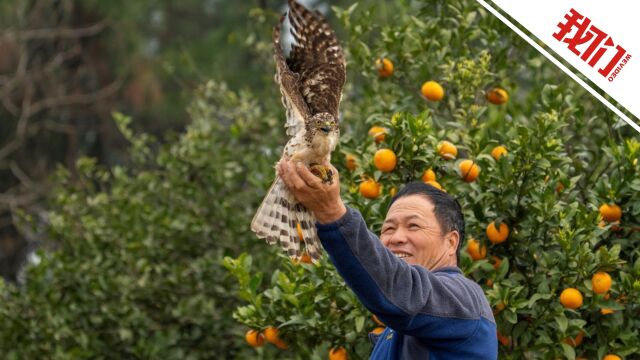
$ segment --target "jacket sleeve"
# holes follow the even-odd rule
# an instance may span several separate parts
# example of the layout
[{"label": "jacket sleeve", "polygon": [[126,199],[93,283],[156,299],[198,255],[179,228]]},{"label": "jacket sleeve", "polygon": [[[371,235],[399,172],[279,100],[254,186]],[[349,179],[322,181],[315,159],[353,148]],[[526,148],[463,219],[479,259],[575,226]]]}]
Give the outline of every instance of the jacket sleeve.
[{"label": "jacket sleeve", "polygon": [[339,273],[364,305],[392,329],[413,336],[443,340],[458,340],[472,336],[482,315],[493,320],[492,314],[481,314],[486,311],[478,297],[484,295],[479,286],[469,286],[468,281],[459,273],[431,272],[421,266],[409,265],[383,246],[378,237],[369,231],[364,220],[359,212],[347,207],[347,213],[339,220],[330,224],[317,224],[318,235],[331,260]]}]

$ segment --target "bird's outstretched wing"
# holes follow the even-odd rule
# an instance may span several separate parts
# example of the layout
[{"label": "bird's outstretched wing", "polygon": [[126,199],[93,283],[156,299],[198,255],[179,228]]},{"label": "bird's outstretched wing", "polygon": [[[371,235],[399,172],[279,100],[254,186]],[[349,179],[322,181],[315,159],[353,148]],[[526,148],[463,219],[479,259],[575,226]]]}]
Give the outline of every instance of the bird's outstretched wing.
[{"label": "bird's outstretched wing", "polygon": [[279,22],[274,28],[273,32],[274,58],[276,66],[276,72],[275,79],[280,88],[282,96],[282,103],[286,110],[286,134],[291,138],[304,129],[305,125],[305,121],[311,117],[310,110],[299,89],[300,75],[292,71],[287,64],[280,45],[281,27],[286,15],[282,15]]},{"label": "bird's outstretched wing", "polygon": [[292,72],[299,74],[299,90],[308,106],[311,114],[326,112],[338,119],[338,112],[342,91],[346,78],[346,64],[345,57],[333,30],[319,11],[311,11],[299,4],[294,0],[288,0],[289,6],[288,16],[291,24],[291,33],[295,40],[289,57],[286,61],[289,68]]}]

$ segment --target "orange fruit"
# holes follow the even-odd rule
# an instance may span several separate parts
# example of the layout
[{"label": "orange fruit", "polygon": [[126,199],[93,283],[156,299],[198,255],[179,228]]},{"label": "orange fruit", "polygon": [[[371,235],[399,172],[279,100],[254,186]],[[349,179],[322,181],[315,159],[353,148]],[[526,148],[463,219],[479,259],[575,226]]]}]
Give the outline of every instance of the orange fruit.
[{"label": "orange fruit", "polygon": [[445,191],[443,187],[436,181],[428,181],[424,183],[432,186],[438,189],[438,190]]},{"label": "orange fruit", "polygon": [[506,336],[502,335],[498,330],[497,335],[498,341],[504,346],[509,346],[510,342],[510,338]]},{"label": "orange fruit", "polygon": [[501,259],[496,256],[491,256],[494,269],[496,270],[500,267],[501,263]]},{"label": "orange fruit", "polygon": [[436,175],[434,171],[430,168],[426,170],[425,170],[422,176],[422,181],[426,183],[426,182],[431,181],[436,181]]},{"label": "orange fruit", "polygon": [[509,98],[509,96],[506,90],[505,90],[501,88],[497,87],[488,91],[486,95],[487,100],[491,103],[497,105],[501,105],[507,102]]},{"label": "orange fruit", "polygon": [[572,288],[567,288],[562,291],[560,297],[560,301],[563,306],[570,309],[576,309],[582,306],[583,301],[583,297],[579,290]]},{"label": "orange fruit", "polygon": [[369,199],[375,199],[380,195],[381,191],[381,184],[377,183],[374,179],[368,179],[359,184],[359,191],[362,196]]},{"label": "orange fruit", "polygon": [[487,279],[486,282],[485,282],[488,287],[492,287],[493,285],[493,280],[491,279]]},{"label": "orange fruit", "polygon": [[437,150],[439,154],[443,159],[448,160],[452,160],[456,158],[457,154],[457,149],[455,145],[448,141],[441,141],[437,146]]},{"label": "orange fruit", "polygon": [[392,198],[393,197],[397,194],[397,188],[394,186],[392,186],[389,190],[389,194]]},{"label": "orange fruit", "polygon": [[375,126],[371,127],[368,133],[369,135],[373,137],[375,142],[378,143],[384,141],[386,134],[388,131],[386,128],[378,126]]},{"label": "orange fruit", "polygon": [[381,326],[387,326],[382,322],[380,321],[378,317],[374,314],[373,316],[372,314],[372,318],[375,323]]},{"label": "orange fruit", "polygon": [[329,360],[346,360],[348,359],[348,355],[346,349],[342,347],[337,347],[339,348],[334,348],[330,349],[329,354]]},{"label": "orange fruit", "polygon": [[397,163],[397,159],[396,155],[392,150],[388,149],[380,149],[375,152],[373,160],[374,165],[377,169],[383,172],[389,172],[393,171]]},{"label": "orange fruit", "polygon": [[505,223],[501,223],[497,229],[495,223],[496,222],[491,222],[486,229],[486,234],[490,242],[494,244],[498,244],[504,242],[508,236],[510,231],[508,225]]},{"label": "orange fruit", "polygon": [[495,147],[494,147],[492,151],[491,150],[491,155],[496,161],[500,159],[500,157],[501,157],[508,154],[507,148],[501,145],[500,145]]},{"label": "orange fruit", "polygon": [[308,264],[312,263],[312,261],[311,257],[307,251],[304,251],[301,256],[300,258],[300,262]]},{"label": "orange fruit", "polygon": [[377,327],[370,332],[371,333],[376,334],[374,335],[378,335],[382,333],[383,331],[384,333],[385,327],[379,326],[381,327]]},{"label": "orange fruit", "polygon": [[603,357],[603,360],[622,360],[621,357],[618,356],[614,354],[608,354]]},{"label": "orange fruit", "polygon": [[584,336],[584,332],[582,331],[581,330],[575,338],[569,337],[565,338],[563,341],[563,343],[567,344],[573,347],[576,347],[580,345],[583,341]]},{"label": "orange fruit", "polygon": [[264,338],[263,334],[256,330],[251,329],[246,332],[245,337],[246,342],[251,346],[255,348],[261,347],[264,343]]},{"label": "orange fruit", "polygon": [[472,182],[476,180],[479,175],[481,168],[472,160],[467,159],[462,161],[459,165],[460,173],[462,177],[465,182]]},{"label": "orange fruit", "polygon": [[296,228],[299,239],[302,241],[304,240],[304,238],[301,226],[299,222],[296,223]]},{"label": "orange fruit", "polygon": [[378,71],[378,75],[382,78],[386,78],[391,77],[394,71],[394,66],[392,62],[387,58],[380,58],[376,60],[375,64],[376,68]]},{"label": "orange fruit", "polygon": [[352,171],[356,169],[357,165],[357,161],[355,156],[351,154],[346,154],[345,159],[345,166],[348,170]]},{"label": "orange fruit", "polygon": [[494,315],[500,314],[499,313],[504,310],[505,306],[505,305],[502,301],[497,304],[496,304],[494,312],[493,311]]},{"label": "orange fruit", "polygon": [[606,315],[613,314],[615,311],[613,309],[609,308],[602,308],[600,311],[602,315]]},{"label": "orange fruit", "polygon": [[558,193],[562,192],[565,188],[563,184],[560,182],[559,182],[556,184],[555,191]]},{"label": "orange fruit", "polygon": [[467,247],[466,249],[469,254],[473,260],[480,260],[485,258],[487,253],[487,250],[485,246],[481,246],[481,244],[476,240],[472,238],[468,240]]},{"label": "orange fruit", "polygon": [[421,94],[427,99],[431,101],[439,101],[443,99],[444,95],[444,90],[440,84],[434,81],[426,81],[421,87]]},{"label": "orange fruit", "polygon": [[264,334],[264,338],[269,342],[275,345],[280,349],[284,349],[288,348],[288,346],[279,336],[279,330],[276,328],[272,326],[266,328],[263,332]]},{"label": "orange fruit", "polygon": [[622,215],[622,211],[620,207],[618,205],[614,204],[604,204],[600,206],[599,210],[601,215],[604,221],[611,222],[619,221]]},{"label": "orange fruit", "polygon": [[612,280],[610,275],[605,272],[596,272],[592,277],[592,289],[594,293],[599,294],[603,294],[607,293],[610,289],[612,284]]}]

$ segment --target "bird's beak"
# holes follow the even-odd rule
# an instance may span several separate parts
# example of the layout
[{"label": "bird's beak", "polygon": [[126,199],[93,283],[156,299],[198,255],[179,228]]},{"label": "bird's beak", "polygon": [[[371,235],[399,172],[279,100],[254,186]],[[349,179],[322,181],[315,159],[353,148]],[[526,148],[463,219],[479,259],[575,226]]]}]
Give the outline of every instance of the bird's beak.
[{"label": "bird's beak", "polygon": [[324,133],[329,133],[330,129],[330,127],[326,126],[324,126],[320,128]]}]

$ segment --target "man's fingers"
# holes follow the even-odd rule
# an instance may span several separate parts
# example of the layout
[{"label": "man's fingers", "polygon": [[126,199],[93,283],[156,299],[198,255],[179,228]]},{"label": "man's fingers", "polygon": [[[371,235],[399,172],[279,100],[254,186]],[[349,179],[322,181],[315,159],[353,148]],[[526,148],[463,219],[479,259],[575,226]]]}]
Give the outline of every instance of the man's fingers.
[{"label": "man's fingers", "polygon": [[301,189],[306,185],[304,180],[301,178],[296,170],[294,162],[287,161],[282,164],[283,168],[283,172],[285,183],[291,189]]}]

